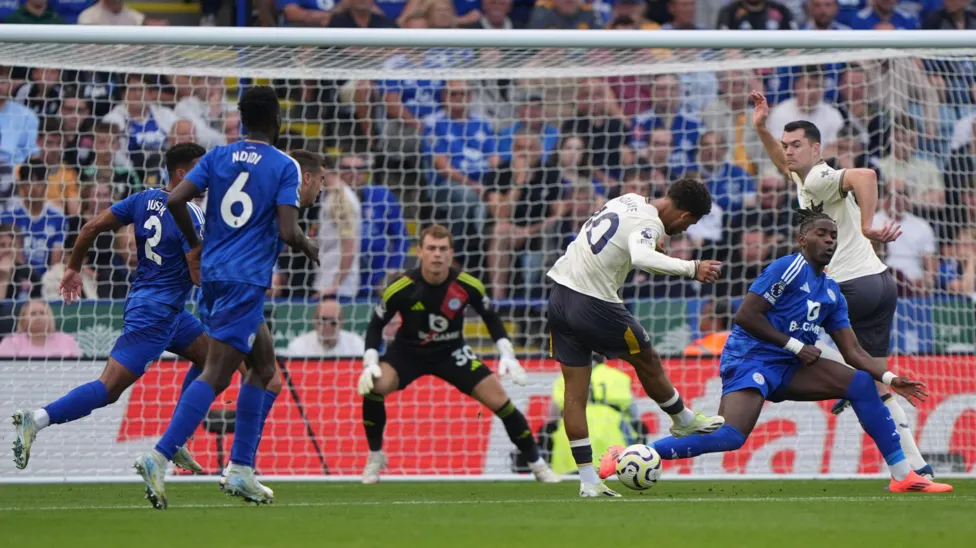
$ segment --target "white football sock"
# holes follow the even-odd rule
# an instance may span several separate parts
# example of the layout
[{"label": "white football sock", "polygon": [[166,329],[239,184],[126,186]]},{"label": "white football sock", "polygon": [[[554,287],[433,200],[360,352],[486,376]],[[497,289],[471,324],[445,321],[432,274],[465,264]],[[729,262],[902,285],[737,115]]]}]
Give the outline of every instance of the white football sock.
[{"label": "white football sock", "polygon": [[47,412],[43,409],[37,409],[33,414],[34,422],[38,431],[43,429],[50,425],[50,418]]},{"label": "white football sock", "polygon": [[673,421],[679,426],[685,426],[689,424],[695,420],[696,414],[686,406],[682,411],[675,415],[670,415]]},{"label": "white football sock", "polygon": [[885,403],[896,425],[900,438],[901,447],[909,466],[914,470],[919,469],[927,465],[920,452],[908,423],[907,416],[893,394]]},{"label": "white football sock", "polygon": [[589,464],[590,465],[583,465],[578,467],[581,482],[589,484],[596,484],[601,482],[597,474],[593,465]]},{"label": "white football sock", "polygon": [[890,465],[889,467],[892,477],[897,481],[901,481],[908,477],[912,470],[908,463],[907,458],[893,465]]}]

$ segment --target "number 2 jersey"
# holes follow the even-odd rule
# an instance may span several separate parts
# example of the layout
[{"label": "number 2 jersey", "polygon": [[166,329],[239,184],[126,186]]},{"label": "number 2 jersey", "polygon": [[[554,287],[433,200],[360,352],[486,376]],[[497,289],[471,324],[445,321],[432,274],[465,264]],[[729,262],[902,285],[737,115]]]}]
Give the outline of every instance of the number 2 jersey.
[{"label": "number 2 jersey", "polygon": [[[780,257],[767,267],[749,288],[749,293],[755,293],[770,303],[771,307],[766,313],[767,318],[774,328],[808,345],[815,345],[822,330],[830,333],[850,326],[847,303],[837,283],[825,273],[817,274],[801,253]],[[730,333],[722,355],[760,361],[772,361],[786,359],[795,360],[796,356],[792,352],[755,337],[736,324]]]},{"label": "number 2 jersey", "polygon": [[279,236],[277,209],[278,205],[300,206],[299,191],[301,180],[301,171],[296,161],[270,144],[256,141],[241,141],[224,146],[219,146],[206,153],[185,178],[204,191],[208,192],[206,214],[206,231],[201,260],[201,282],[217,281],[245,283],[270,288],[274,266],[283,246]]},{"label": "number 2 jersey", "polygon": [[[580,232],[549,271],[547,276],[555,282],[577,292],[610,302],[623,303],[617,292],[634,266],[632,260],[634,246],[644,246],[653,252],[659,240],[665,235],[665,228],[659,217],[657,208],[649,203],[645,197],[637,194],[627,194],[610,201],[584,224]],[[688,262],[688,276],[694,276],[694,262]]]},{"label": "number 2 jersey", "polygon": [[366,349],[379,349],[382,343],[382,329],[399,312],[402,321],[389,350],[403,349],[435,353],[452,351],[463,346],[464,309],[470,305],[483,319],[493,340],[507,337],[503,323],[493,308],[482,283],[474,276],[452,269],[445,281],[437,285],[427,284],[419,267],[406,272],[387,287],[369,322],[365,338]]},{"label": "number 2 jersey", "polygon": [[[110,207],[111,211],[118,221],[125,225],[134,224],[138,261],[137,269],[128,295],[129,299],[145,299],[182,309],[193,286],[185,256],[189,249],[187,241],[166,208],[168,191],[160,189],[149,189],[132,195]],[[204,214],[199,207],[191,203],[189,209],[191,218],[200,238],[204,225]]]}]

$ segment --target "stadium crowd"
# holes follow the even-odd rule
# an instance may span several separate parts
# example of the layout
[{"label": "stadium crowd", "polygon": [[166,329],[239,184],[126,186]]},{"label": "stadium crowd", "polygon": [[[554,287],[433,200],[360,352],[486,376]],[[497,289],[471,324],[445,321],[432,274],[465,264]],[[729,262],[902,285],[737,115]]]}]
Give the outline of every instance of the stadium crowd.
[{"label": "stadium crowd", "polygon": [[[412,227],[436,220],[451,225],[460,264],[482,277],[495,299],[523,301],[545,297],[545,271],[603,202],[628,191],[656,197],[679,176],[706,180],[714,198],[712,214],[668,244],[672,256],[724,260],[725,276],[713,290],[687,279],[648,284],[648,275],[636,272],[624,290],[625,298],[741,297],[765,265],[792,247],[795,188],[769,166],[751,123],[750,89],[764,90],[772,107],[768,125],[775,136],[789,120],[808,119],[820,127],[826,161],[840,167],[874,167],[879,173],[881,204],[875,221],[897,220],[905,234],[880,252],[898,277],[901,296],[962,295],[976,300],[976,61],[948,58],[899,61],[869,61],[763,69],[570,79],[274,81],[287,108],[286,132],[278,145],[285,150],[311,149],[325,157],[323,197],[304,217],[321,248],[321,268],[289,252],[282,256],[270,295],[281,298],[376,298],[390,278],[411,264]],[[242,138],[233,97],[238,82],[215,77],[105,73],[18,66],[0,68],[0,285],[7,300],[57,299],[57,284],[78,229],[113,202],[141,189],[165,184],[164,153],[173,144],[194,140],[207,148]],[[359,28],[578,29],[758,29],[976,29],[976,14],[965,0],[791,0],[784,3],[761,0],[621,0],[588,4],[578,0],[297,0],[255,3],[255,24]],[[124,6],[122,0],[11,0],[0,2],[0,17],[6,24],[166,24]],[[124,299],[137,257],[131,231],[99,238],[87,264],[86,298]],[[492,52],[430,50],[416,55],[392,54],[386,63],[393,75],[411,68],[446,68]],[[220,8],[219,2],[204,2],[205,23]],[[9,313],[4,333],[15,329]]]}]

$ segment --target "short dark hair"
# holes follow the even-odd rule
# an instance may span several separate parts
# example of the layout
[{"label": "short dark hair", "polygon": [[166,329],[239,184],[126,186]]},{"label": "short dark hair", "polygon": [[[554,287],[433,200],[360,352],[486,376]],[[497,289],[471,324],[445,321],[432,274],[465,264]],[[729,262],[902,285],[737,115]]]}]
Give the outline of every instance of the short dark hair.
[{"label": "short dark hair", "polygon": [[49,116],[44,118],[40,126],[39,133],[41,136],[45,136],[49,134],[55,134],[64,137],[64,133],[62,132],[61,119],[57,116]]},{"label": "short dark hair", "polygon": [[100,121],[93,124],[92,129],[93,134],[103,134],[116,135],[121,133],[115,125],[105,122]]},{"label": "short dark hair", "polygon": [[306,150],[293,150],[288,154],[296,161],[297,161],[302,172],[307,172],[314,173],[319,171],[323,165],[323,160],[321,156],[310,151]]},{"label": "short dark hair", "polygon": [[711,312],[712,316],[718,319],[725,330],[730,329],[732,324],[732,309],[731,302],[728,298],[722,297],[710,301],[711,305]]},{"label": "short dark hair", "polygon": [[436,239],[440,239],[447,238],[449,246],[453,247],[453,235],[446,227],[440,224],[433,224],[423,229],[420,234],[418,240],[420,247],[422,247],[426,238],[429,237]]},{"label": "short dark hair", "polygon": [[860,140],[861,132],[852,124],[848,123],[843,126],[838,133],[837,140],[846,139],[855,139]]},{"label": "short dark hair", "polygon": [[800,234],[806,233],[812,224],[819,220],[827,220],[834,222],[832,218],[824,212],[824,208],[823,203],[809,207],[811,208],[802,208],[794,210],[795,214],[794,220],[798,227]]},{"label": "short dark hair", "polygon": [[812,143],[821,143],[821,134],[816,125],[811,122],[804,120],[798,120],[787,123],[784,127],[784,132],[790,132],[803,129],[804,137]]},{"label": "short dark hair", "polygon": [[27,182],[46,181],[48,170],[42,158],[32,157],[26,163],[19,166],[18,175],[19,182]]},{"label": "short dark hair", "polygon": [[252,86],[245,91],[238,103],[238,108],[243,126],[249,131],[273,131],[277,123],[277,117],[280,109],[280,105],[274,89],[268,86]]},{"label": "short dark hair", "polygon": [[695,179],[689,178],[683,178],[673,183],[668,189],[667,196],[677,209],[688,212],[693,216],[700,219],[710,213],[712,206],[712,200],[709,192],[706,186],[701,182]]},{"label": "short dark hair", "polygon": [[165,167],[167,171],[172,173],[180,166],[187,165],[194,160],[203,156],[207,152],[204,148],[198,144],[189,142],[187,143],[181,143],[173,146],[168,149],[165,154]]}]

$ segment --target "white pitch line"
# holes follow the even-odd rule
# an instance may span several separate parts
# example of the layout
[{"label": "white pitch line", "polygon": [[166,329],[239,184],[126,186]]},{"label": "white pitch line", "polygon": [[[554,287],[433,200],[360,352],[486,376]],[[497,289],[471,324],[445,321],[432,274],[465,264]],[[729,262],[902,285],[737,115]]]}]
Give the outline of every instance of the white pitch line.
[{"label": "white pitch line", "polygon": [[[744,502],[749,503],[818,502],[919,502],[976,501],[976,496],[944,496],[936,497],[915,495],[907,497],[887,496],[846,497],[842,496],[798,497],[697,497],[693,498],[649,497],[636,497],[616,499],[599,499],[612,503],[669,503],[721,503]],[[429,506],[452,505],[503,504],[561,504],[586,501],[579,498],[564,499],[459,500],[351,501],[339,501],[296,503],[276,503],[269,506],[280,508],[310,508],[359,506],[363,507],[376,506]],[[136,505],[72,506],[24,507],[0,507],[0,512],[37,511],[119,510],[152,510],[148,503]],[[172,509],[207,509],[238,508],[247,506],[244,502],[235,504],[175,504]]]}]

